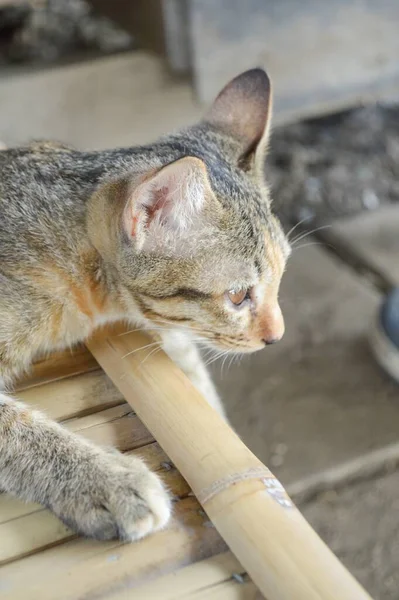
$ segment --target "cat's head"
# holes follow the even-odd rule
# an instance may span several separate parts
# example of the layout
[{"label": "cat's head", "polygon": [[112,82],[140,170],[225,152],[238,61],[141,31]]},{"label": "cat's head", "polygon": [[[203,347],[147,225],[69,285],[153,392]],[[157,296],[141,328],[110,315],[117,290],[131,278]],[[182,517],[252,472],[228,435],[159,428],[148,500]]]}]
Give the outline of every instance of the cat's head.
[{"label": "cat's head", "polygon": [[238,352],[254,351],[280,339],[284,331],[284,323],[278,301],[279,286],[289,252],[289,246],[278,221],[271,213],[269,193],[265,180],[264,167],[271,111],[270,79],[262,69],[254,69],[235,78],[220,93],[202,122],[177,134],[165,138],[151,148],[154,167],[124,180],[114,191],[124,198],[117,231],[117,254],[113,259],[125,288],[146,320],[160,326],[174,326],[192,331],[194,338],[210,340],[213,346]]}]

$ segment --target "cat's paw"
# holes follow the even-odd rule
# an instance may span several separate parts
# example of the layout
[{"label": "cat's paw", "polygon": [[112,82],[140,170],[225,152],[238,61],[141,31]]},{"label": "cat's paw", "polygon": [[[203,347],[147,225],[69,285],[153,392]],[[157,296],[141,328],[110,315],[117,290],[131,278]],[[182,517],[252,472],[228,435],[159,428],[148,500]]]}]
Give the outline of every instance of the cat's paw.
[{"label": "cat's paw", "polygon": [[72,529],[86,536],[101,540],[106,540],[118,538],[127,541],[134,541],[164,527],[168,521],[171,513],[171,502],[165,489],[158,476],[151,472],[140,459],[133,457],[123,457],[119,453],[99,452],[91,463],[79,469],[74,478],[75,486],[68,486],[69,492],[63,494],[58,504],[51,506],[55,513]]}]

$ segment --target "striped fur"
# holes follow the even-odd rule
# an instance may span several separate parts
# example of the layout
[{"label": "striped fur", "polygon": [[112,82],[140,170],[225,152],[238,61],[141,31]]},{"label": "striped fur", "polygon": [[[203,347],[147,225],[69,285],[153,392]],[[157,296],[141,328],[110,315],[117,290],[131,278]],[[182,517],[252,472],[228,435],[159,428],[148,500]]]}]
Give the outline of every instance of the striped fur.
[{"label": "striped fur", "polygon": [[[86,153],[51,142],[37,142],[23,147],[3,150],[0,154],[0,379],[8,385],[37,355],[84,340],[99,325],[121,319],[152,332],[210,402],[222,414],[223,408],[195,344],[202,341],[216,349],[234,352],[252,352],[281,337],[284,325],[278,303],[278,289],[290,248],[272,211],[263,169],[270,121],[270,84],[265,72],[257,69],[242,75],[225,87],[202,122],[148,146]],[[116,536],[132,541],[166,524],[170,513],[170,501],[159,480],[138,460],[131,461],[93,446],[3,394],[0,398],[0,488],[26,499],[43,503],[77,531],[103,540]],[[243,301],[240,307],[231,300],[242,293]]]}]

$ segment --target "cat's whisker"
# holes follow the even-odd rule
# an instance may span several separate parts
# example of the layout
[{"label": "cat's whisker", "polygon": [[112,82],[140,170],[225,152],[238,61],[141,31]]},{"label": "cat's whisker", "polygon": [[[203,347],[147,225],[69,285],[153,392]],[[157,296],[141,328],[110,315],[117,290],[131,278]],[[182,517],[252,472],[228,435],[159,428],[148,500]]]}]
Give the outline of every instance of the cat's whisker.
[{"label": "cat's whisker", "polygon": [[[213,333],[205,331],[201,328],[196,326],[186,326],[179,323],[178,325],[174,325],[167,321],[163,321],[161,322],[170,325],[168,329],[163,327],[158,330],[162,331],[166,331],[175,332],[183,329],[183,333],[187,333],[192,341],[196,341],[192,336],[193,332],[201,335],[201,341],[205,344],[210,342],[208,341],[213,341]],[[205,337],[208,332],[209,338]]]},{"label": "cat's whisker", "polygon": [[225,355],[222,361],[221,370],[221,375],[223,378],[223,369],[227,359],[230,357],[230,352],[228,351],[226,351]]},{"label": "cat's whisker", "polygon": [[142,328],[131,329],[123,332],[117,335],[117,337],[119,337],[127,335],[135,332],[148,331],[149,331],[149,328],[142,327]]},{"label": "cat's whisker", "polygon": [[[222,352],[220,351],[213,351],[212,356],[205,362],[205,366],[208,366],[217,360],[222,354]],[[213,350],[212,348],[211,350]]]},{"label": "cat's whisker", "polygon": [[312,216],[306,216],[298,222],[290,229],[286,235],[287,238],[290,242],[290,237],[295,230],[306,221],[312,219]]},{"label": "cat's whisker", "polygon": [[237,360],[238,355],[234,354],[230,357],[229,363],[228,361],[228,367],[226,368],[230,369],[232,366]]},{"label": "cat's whisker", "polygon": [[[144,360],[146,360],[150,354],[151,355],[154,351],[155,350],[159,350],[163,349],[162,346],[162,340],[160,340],[148,344],[139,348],[133,350],[129,352],[121,357],[123,359],[131,355],[143,350],[150,348],[154,346],[158,346],[155,349],[150,352]],[[197,342],[202,341],[202,338],[194,338],[190,341]]]},{"label": "cat's whisker", "polygon": [[[141,332],[160,331],[164,332],[162,331],[168,330],[162,326],[158,327],[152,326],[153,327],[148,326],[144,326],[142,327],[141,327],[122,332],[117,337],[123,336],[136,332]],[[176,331],[176,327],[169,327],[170,331]]]},{"label": "cat's whisker", "polygon": [[161,342],[160,341],[156,341],[156,342],[151,343],[141,347],[133,350],[129,352],[121,357],[123,359],[133,354],[146,349],[155,345],[157,345],[159,346]]},{"label": "cat's whisker", "polygon": [[209,347],[205,347],[203,351],[204,357],[205,358],[209,357],[209,355],[214,353],[214,349]]},{"label": "cat's whisker", "polygon": [[216,356],[212,357],[206,364],[206,366],[210,365],[211,364],[217,360],[223,357],[224,355],[229,353],[229,350],[222,350],[220,351],[216,351]]},{"label": "cat's whisker", "polygon": [[175,332],[179,330],[183,330],[188,333],[196,332],[200,332],[201,331],[198,327],[192,326],[188,326],[181,323],[175,324],[173,322],[165,320],[166,319],[158,319],[157,323],[158,322],[161,325],[159,329],[160,331],[164,331],[165,329],[162,325],[167,325],[168,326],[170,330]]},{"label": "cat's whisker", "polygon": [[[178,328],[172,326],[168,328],[162,327],[164,326],[156,327],[152,327],[144,326],[146,327],[142,327],[133,329],[120,333],[117,337],[124,336],[132,333],[139,332],[149,333],[154,332],[176,332]],[[195,330],[187,328],[187,332],[191,332]]]},{"label": "cat's whisker", "polygon": [[243,354],[236,353],[231,356],[230,361],[228,366],[229,370],[234,364],[234,363],[238,363],[241,359],[243,355]]},{"label": "cat's whisker", "polygon": [[147,355],[140,364],[140,368],[142,366],[151,355],[155,354],[163,348],[159,347],[158,347],[149,352]]},{"label": "cat's whisker", "polygon": [[294,248],[295,243],[296,244],[303,239],[319,231],[329,228],[331,228],[331,225],[327,224],[329,225],[324,225],[313,229],[309,231],[303,232],[293,239],[290,243],[293,248]]},{"label": "cat's whisker", "polygon": [[336,250],[336,249],[333,245],[323,242],[312,242],[297,246],[294,249],[296,253],[299,249],[302,249],[311,246],[315,246],[315,245],[324,247],[328,247],[334,250]]},{"label": "cat's whisker", "polygon": [[139,332],[143,332],[147,333],[153,331],[163,331],[163,328],[147,327],[141,327],[139,328],[131,329],[118,334],[117,337],[125,336],[132,333]]},{"label": "cat's whisker", "polygon": [[321,242],[309,242],[295,247],[294,250],[296,252],[300,249],[302,249],[311,246],[323,246],[325,245]]}]

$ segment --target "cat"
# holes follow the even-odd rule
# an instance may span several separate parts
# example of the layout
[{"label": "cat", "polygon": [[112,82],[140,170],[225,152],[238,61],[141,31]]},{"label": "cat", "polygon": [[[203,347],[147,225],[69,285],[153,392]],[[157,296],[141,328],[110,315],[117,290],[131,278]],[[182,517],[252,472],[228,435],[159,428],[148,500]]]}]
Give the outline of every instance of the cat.
[{"label": "cat", "polygon": [[290,247],[277,218],[272,214],[264,172],[271,112],[271,89],[268,75],[261,69],[253,69],[236,77],[223,89],[200,123],[146,146],[85,153],[54,142],[40,142],[0,151],[0,376],[4,384],[0,399],[0,490],[47,507],[76,532],[97,539],[120,538],[130,542],[165,526],[171,514],[171,502],[161,480],[138,458],[127,457],[115,451],[95,446],[12,398],[4,391],[28,368],[35,356],[81,342],[99,325],[122,319],[152,332],[215,409],[224,414],[223,407],[195,345],[200,339],[213,347],[234,352],[253,352],[281,338],[285,326],[278,302],[278,290]]}]

